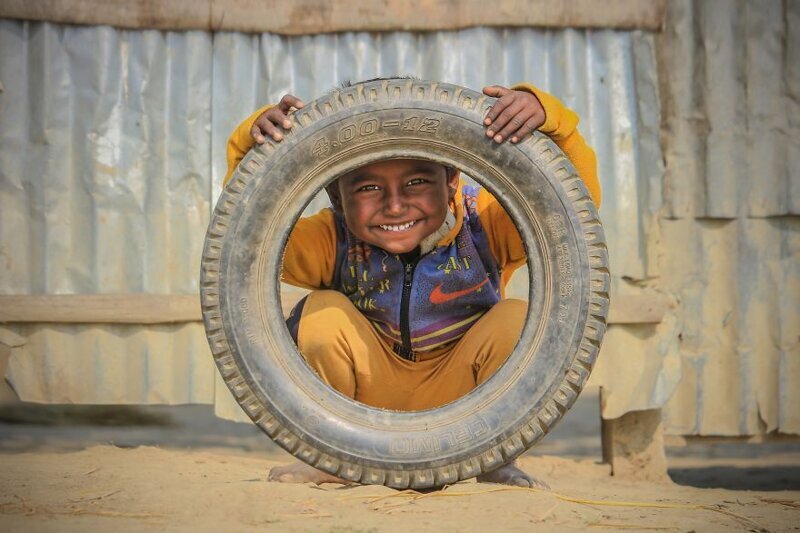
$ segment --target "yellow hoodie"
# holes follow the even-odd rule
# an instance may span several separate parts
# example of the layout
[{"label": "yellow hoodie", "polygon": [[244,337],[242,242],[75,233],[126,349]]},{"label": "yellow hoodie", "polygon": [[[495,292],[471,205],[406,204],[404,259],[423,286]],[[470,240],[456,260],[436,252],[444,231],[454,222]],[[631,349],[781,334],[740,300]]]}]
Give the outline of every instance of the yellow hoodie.
[{"label": "yellow hoodie", "polygon": [[[330,288],[333,278],[336,254],[336,232],[332,210],[324,209],[317,214],[298,221],[290,237],[284,256],[283,281],[295,285],[311,289]],[[597,163],[595,154],[577,129],[579,117],[555,97],[529,84],[520,84],[511,88],[530,92],[538,98],[546,114],[545,123],[538,129],[553,140],[571,161],[586,185],[595,205],[599,208],[601,200],[601,192],[597,174]],[[477,198],[477,212],[488,238],[490,248],[502,271],[501,286],[503,290],[514,271],[526,261],[524,246],[513,222],[502,207],[489,192],[482,188]],[[227,149],[228,170],[224,183],[228,182],[239,163],[255,143],[250,133],[256,119],[272,106],[265,106],[252,114],[235,129],[228,142]],[[455,226],[438,244],[448,244],[460,230],[463,213],[463,204],[460,186],[457,195],[451,207],[457,219]]]},{"label": "yellow hoodie", "polygon": [[[601,202],[601,191],[597,175],[597,162],[595,154],[577,129],[579,119],[576,113],[569,109],[557,98],[529,84],[517,84],[511,89],[529,91],[538,98],[546,114],[546,121],[537,129],[551,138],[572,162],[586,186],[595,204],[599,209]],[[230,136],[226,152],[228,168],[223,184],[227,184],[234,171],[244,156],[255,144],[250,132],[257,118],[264,112],[274,106],[268,105],[259,109],[242,122]]]}]

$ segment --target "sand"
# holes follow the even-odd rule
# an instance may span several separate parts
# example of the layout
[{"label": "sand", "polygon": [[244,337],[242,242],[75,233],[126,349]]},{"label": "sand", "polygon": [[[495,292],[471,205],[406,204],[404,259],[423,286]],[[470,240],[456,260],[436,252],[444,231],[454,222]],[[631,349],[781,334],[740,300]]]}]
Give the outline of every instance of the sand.
[{"label": "sand", "polygon": [[608,467],[586,459],[572,459],[549,456],[521,458],[521,467],[550,483],[552,492],[508,488],[469,481],[427,494],[405,493],[379,486],[293,485],[265,481],[269,467],[292,459],[287,455],[240,452],[224,449],[169,449],[147,446],[127,448],[101,444],[80,451],[58,452],[0,453],[0,531],[140,531],[242,531],[249,530],[357,532],[362,531],[459,531],[568,530],[760,531],[800,531],[800,491],[737,491],[626,481],[610,477]]}]

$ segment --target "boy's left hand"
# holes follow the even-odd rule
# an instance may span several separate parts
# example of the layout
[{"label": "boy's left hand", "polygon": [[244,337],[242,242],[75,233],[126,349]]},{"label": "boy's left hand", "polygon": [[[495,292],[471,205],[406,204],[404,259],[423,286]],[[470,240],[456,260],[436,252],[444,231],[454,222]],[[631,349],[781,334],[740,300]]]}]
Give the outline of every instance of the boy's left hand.
[{"label": "boy's left hand", "polygon": [[494,105],[489,111],[484,121],[487,128],[486,134],[499,144],[510,138],[512,143],[517,143],[545,123],[546,115],[544,109],[536,96],[529,92],[509,89],[505,87],[495,85],[483,88],[483,94],[498,98]]}]

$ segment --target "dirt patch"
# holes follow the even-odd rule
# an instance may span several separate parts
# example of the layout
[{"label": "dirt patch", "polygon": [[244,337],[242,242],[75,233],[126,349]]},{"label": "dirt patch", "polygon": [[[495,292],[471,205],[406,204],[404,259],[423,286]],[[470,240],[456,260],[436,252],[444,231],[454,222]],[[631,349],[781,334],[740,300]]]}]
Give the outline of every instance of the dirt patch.
[{"label": "dirt patch", "polygon": [[551,484],[553,492],[506,488],[497,485],[462,482],[445,490],[421,494],[373,486],[358,487],[291,485],[266,482],[269,467],[291,459],[288,455],[260,455],[219,450],[169,450],[152,447],[125,449],[112,446],[95,446],[79,452],[59,453],[48,452],[0,454],[0,531],[76,531],[113,529],[131,531],[156,528],[170,530],[242,530],[265,526],[282,530],[363,531],[444,531],[529,529],[541,527],[575,530],[594,528],[690,531],[770,530],[783,531],[798,529],[800,491],[758,492],[695,488],[644,482],[626,482],[610,477],[608,467],[592,461],[549,457],[524,457],[520,466]]}]

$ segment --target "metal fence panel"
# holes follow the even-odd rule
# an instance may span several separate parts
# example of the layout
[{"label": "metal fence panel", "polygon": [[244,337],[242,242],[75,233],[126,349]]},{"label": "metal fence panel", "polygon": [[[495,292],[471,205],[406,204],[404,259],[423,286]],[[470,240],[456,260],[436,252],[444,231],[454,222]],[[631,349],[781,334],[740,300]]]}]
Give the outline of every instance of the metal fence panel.
[{"label": "metal fence panel", "polygon": [[660,273],[663,288],[676,297],[682,321],[679,340],[684,376],[665,410],[668,431],[678,434],[721,435],[748,435],[776,431],[796,434],[800,429],[800,400],[792,384],[800,380],[798,365],[800,358],[800,266],[797,233],[800,220],[800,180],[796,179],[800,155],[800,6],[797,2],[711,1],[680,0],[668,4],[666,31],[658,38],[664,108],[664,215],[659,230]]},{"label": "metal fence panel", "polygon": [[[210,210],[211,171],[210,166],[211,34],[199,32],[120,31],[105,27],[80,27],[0,21],[0,81],[4,86],[0,98],[0,255],[3,259],[0,292],[8,294],[131,293],[197,293],[201,248]],[[199,323],[182,326],[8,326],[28,340],[13,352],[8,374],[22,398],[40,402],[177,403],[213,401],[213,370]]]},{"label": "metal fence panel", "polygon": [[[667,406],[668,432],[737,434],[773,430],[800,432],[797,383],[797,218],[798,182],[789,172],[797,161],[797,94],[798,7],[788,2],[783,12],[770,3],[762,11],[746,1],[731,5],[678,2],[670,7],[670,26],[661,38],[648,33],[601,30],[477,29],[429,33],[348,33],[290,37],[265,34],[133,31],[0,20],[0,229],[0,292],[8,294],[121,292],[196,293],[204,229],[225,172],[225,140],[235,125],[257,107],[291,92],[309,101],[344,80],[406,74],[471,86],[528,81],[558,95],[582,117],[581,130],[597,151],[615,292],[673,294],[677,305],[658,326],[611,326],[593,382],[614,391],[605,412],[609,417],[634,409]],[[13,352],[9,375],[23,397],[40,401],[151,403],[216,402],[219,412],[235,417],[236,407],[218,382],[200,324],[177,326],[54,326],[6,326],[27,340]],[[659,63],[675,75],[659,78]],[[666,170],[662,167],[661,134],[664,138]],[[715,8],[723,25],[710,24]],[[743,101],[735,110],[725,103]]]},{"label": "metal fence panel", "polygon": [[673,433],[713,435],[750,435],[778,430],[788,433],[800,433],[800,397],[795,386],[800,380],[800,265],[800,217],[772,217],[731,220],[689,219],[665,221],[662,233],[665,248],[670,251],[665,257],[665,282],[678,299],[685,319],[681,331],[681,352],[684,365],[684,378],[666,409],[668,425]]},{"label": "metal fence panel", "polygon": [[665,114],[665,152],[669,163],[665,177],[665,206],[669,217],[725,218],[800,215],[800,182],[796,175],[800,160],[800,35],[800,3],[775,0],[763,2],[714,0],[704,1],[681,0],[668,3],[666,30],[659,42],[663,63]]}]

